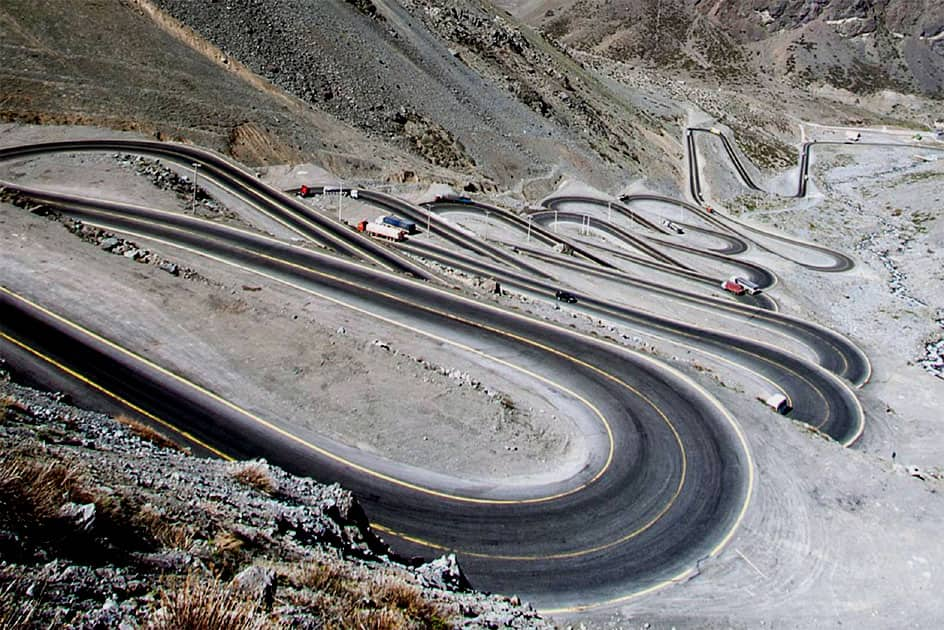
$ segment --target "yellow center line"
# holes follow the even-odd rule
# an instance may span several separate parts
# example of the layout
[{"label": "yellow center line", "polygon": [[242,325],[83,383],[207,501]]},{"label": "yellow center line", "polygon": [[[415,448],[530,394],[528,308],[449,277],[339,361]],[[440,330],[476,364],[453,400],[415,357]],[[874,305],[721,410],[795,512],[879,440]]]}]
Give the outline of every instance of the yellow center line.
[{"label": "yellow center line", "polygon": [[[122,228],[126,233],[169,245],[272,280],[384,322],[459,348],[523,373],[560,390],[580,401],[594,412],[600,419],[607,433],[609,448],[605,464],[591,480],[573,490],[537,500],[548,500],[570,494],[591,484],[601,477],[611,465],[615,450],[612,428],[606,418],[594,405],[578,394],[548,378],[472,347],[406,324],[277,276],[192,248]],[[450,312],[435,309],[427,305],[408,300],[399,295],[370,287],[365,287],[355,282],[273,256],[255,252],[239,246],[232,246],[254,256],[268,260],[363,291],[376,294],[386,298],[438,316],[497,334],[537,348],[586,368],[627,389],[658,413],[674,434],[680,450],[684,455],[684,447],[675,427],[664,413],[649,398],[627,383],[605,371],[578,358],[536,341],[496,327],[466,319]],[[520,319],[527,319],[520,315],[476,302],[477,306],[483,306]],[[459,296],[425,285],[427,289],[455,299]],[[534,320],[533,322],[560,331],[556,327]],[[571,333],[587,339],[592,339],[578,333]],[[613,345],[623,351],[627,349]],[[396,275],[391,277],[401,281]]]},{"label": "yellow center line", "polygon": [[[222,459],[234,462],[234,458],[204,442],[190,433],[181,429],[169,422],[153,414],[91,380],[54,359],[17,339],[10,336],[0,330],[0,337],[46,362],[88,386],[104,394],[129,408],[179,435],[189,441],[213,453]],[[15,298],[22,299],[4,287],[0,286],[0,290]]]}]

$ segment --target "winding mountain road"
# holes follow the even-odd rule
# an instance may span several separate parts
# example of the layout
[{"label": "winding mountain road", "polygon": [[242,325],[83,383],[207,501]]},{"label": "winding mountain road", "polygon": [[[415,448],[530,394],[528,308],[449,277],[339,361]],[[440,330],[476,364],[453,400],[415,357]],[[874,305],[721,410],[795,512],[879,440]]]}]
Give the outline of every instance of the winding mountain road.
[{"label": "winding mountain road", "polygon": [[[91,141],[0,149],[0,161],[84,151],[132,152],[204,167],[202,174],[262,212],[329,249],[321,252],[196,218],[141,206],[39,190],[9,182],[1,183],[17,200],[46,205],[94,225],[204,256],[249,274],[348,308],[352,313],[398,327],[551,388],[580,430],[587,450],[578,473],[558,479],[485,484],[404,465],[246,411],[106,337],[107,325],[92,331],[8,288],[0,286],[0,351],[57,371],[76,388],[173,430],[202,448],[223,457],[263,457],[293,473],[339,482],[353,491],[370,517],[401,552],[428,556],[455,550],[475,587],[522,594],[547,611],[571,610],[617,602],[685,576],[702,560],[720,552],[734,534],[752,495],[754,469],[748,447],[735,419],[703,388],[673,368],[617,344],[466,297],[426,280],[433,275],[407,254],[409,246],[495,276],[527,293],[552,295],[556,282],[550,274],[502,248],[439,223],[436,229],[450,242],[468,247],[491,262],[415,243],[400,250],[378,244],[277,191],[215,154],[180,145],[132,141]],[[863,430],[863,412],[845,379],[859,385],[868,379],[868,360],[855,346],[836,333],[775,313],[697,295],[702,305],[773,327],[817,348],[818,365],[781,348],[657,316],[589,295],[579,295],[579,308],[596,316],[640,326],[751,369],[790,395],[797,415],[846,444],[854,442]],[[425,210],[381,194],[362,190],[360,196],[436,226]],[[589,251],[578,266],[628,281]]]}]

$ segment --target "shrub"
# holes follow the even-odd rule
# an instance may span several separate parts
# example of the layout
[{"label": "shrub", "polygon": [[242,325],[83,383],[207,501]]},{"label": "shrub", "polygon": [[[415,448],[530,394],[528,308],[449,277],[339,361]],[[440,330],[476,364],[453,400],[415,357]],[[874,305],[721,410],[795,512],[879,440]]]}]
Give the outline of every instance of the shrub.
[{"label": "shrub", "polygon": [[0,397],[0,421],[5,421],[14,419],[17,412],[22,413],[29,413],[28,409],[11,396],[5,395]]},{"label": "shrub", "polygon": [[443,611],[423,595],[419,588],[400,579],[383,575],[375,581],[371,591],[372,598],[383,605],[388,610],[397,611],[408,622],[418,623],[427,628],[448,627],[443,617]]},{"label": "shrub", "polygon": [[131,433],[142,439],[162,448],[167,448],[176,450],[180,452],[188,452],[187,450],[166,436],[147,424],[125,415],[120,414],[114,419],[128,428]]},{"label": "shrub", "polygon": [[191,573],[175,587],[164,590],[161,599],[161,607],[154,616],[148,627],[152,630],[254,630],[273,627],[264,616],[258,613],[256,604],[246,599],[246,595],[210,576]]},{"label": "shrub", "polygon": [[231,473],[234,478],[245,485],[249,486],[269,495],[274,494],[278,489],[278,484],[272,475],[266,462],[261,460],[256,460],[252,461],[237,463]]},{"label": "shrub", "polygon": [[355,575],[340,562],[335,563],[330,561],[314,561],[294,568],[285,575],[292,586],[309,590],[311,595],[297,594],[294,598],[296,603],[318,611],[328,626],[348,629],[397,630],[415,628],[449,628],[447,611],[425,597],[420,589],[397,575],[386,573],[364,577]]},{"label": "shrub", "polygon": [[56,461],[48,462],[31,461],[25,454],[14,454],[0,460],[0,500],[6,508],[7,516],[16,519],[26,519],[33,522],[50,520],[56,517],[62,505],[80,495],[86,494],[79,484],[77,472]]}]

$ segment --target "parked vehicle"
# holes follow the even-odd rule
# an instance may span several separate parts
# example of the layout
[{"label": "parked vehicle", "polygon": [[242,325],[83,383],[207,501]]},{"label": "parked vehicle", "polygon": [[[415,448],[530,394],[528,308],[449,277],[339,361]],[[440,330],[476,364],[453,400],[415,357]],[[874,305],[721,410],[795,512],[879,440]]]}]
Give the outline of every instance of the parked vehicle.
[{"label": "parked vehicle", "polygon": [[753,295],[760,293],[762,290],[760,286],[752,281],[742,277],[733,277],[729,280],[731,280],[742,286],[748,294]]},{"label": "parked vehicle", "polygon": [[662,225],[671,231],[677,234],[684,234],[684,230],[679,226],[670,220],[666,219],[662,221]]},{"label": "parked vehicle", "polygon": [[578,302],[577,297],[573,294],[563,290],[557,290],[555,296],[557,300],[563,302],[573,304]]},{"label": "parked vehicle", "polygon": [[417,226],[413,221],[392,215],[378,217],[376,223],[384,223],[407,231],[408,234],[415,234],[417,231]]},{"label": "parked vehicle", "polygon": [[445,195],[438,195],[435,197],[434,202],[452,202],[469,204],[473,203],[470,197],[451,194],[447,194]]},{"label": "parked vehicle", "polygon": [[304,198],[313,196],[314,192],[311,188],[304,184],[300,186],[298,193],[299,196]]},{"label": "parked vehicle", "polygon": [[739,296],[744,294],[746,291],[745,287],[740,284],[733,279],[728,279],[721,284],[721,288],[729,292]]},{"label": "parked vehicle", "polygon": [[365,233],[376,238],[381,238],[399,242],[405,240],[406,234],[405,230],[383,223],[370,222],[366,220],[362,220],[357,226],[357,231]]},{"label": "parked vehicle", "polygon": [[792,407],[787,397],[779,393],[769,395],[766,399],[761,399],[766,405],[781,415],[785,415],[791,411]]},{"label": "parked vehicle", "polygon": [[853,142],[857,142],[861,140],[861,132],[856,132],[851,131],[846,133],[846,137],[848,141]]}]

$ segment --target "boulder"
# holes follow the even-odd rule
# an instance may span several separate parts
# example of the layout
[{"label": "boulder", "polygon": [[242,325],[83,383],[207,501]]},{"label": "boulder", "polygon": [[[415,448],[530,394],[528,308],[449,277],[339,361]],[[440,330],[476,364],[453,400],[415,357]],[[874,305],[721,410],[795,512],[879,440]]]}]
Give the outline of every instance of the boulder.
[{"label": "boulder", "polygon": [[96,507],[94,503],[80,504],[70,502],[61,506],[57,516],[73,525],[78,529],[87,531],[93,527],[95,521],[96,511]]},{"label": "boulder", "polygon": [[273,569],[253,565],[245,569],[234,577],[232,582],[233,586],[251,597],[257,602],[263,604],[266,608],[270,608],[274,600],[276,589],[276,575]]},{"label": "boulder", "polygon": [[470,584],[462,571],[454,554],[447,554],[421,566],[417,570],[418,575],[427,587],[440,588],[459,591],[467,590],[471,588]]},{"label": "boulder", "polygon": [[114,237],[109,237],[102,240],[100,244],[100,248],[105,251],[110,251],[116,247],[117,247],[120,241]]}]

